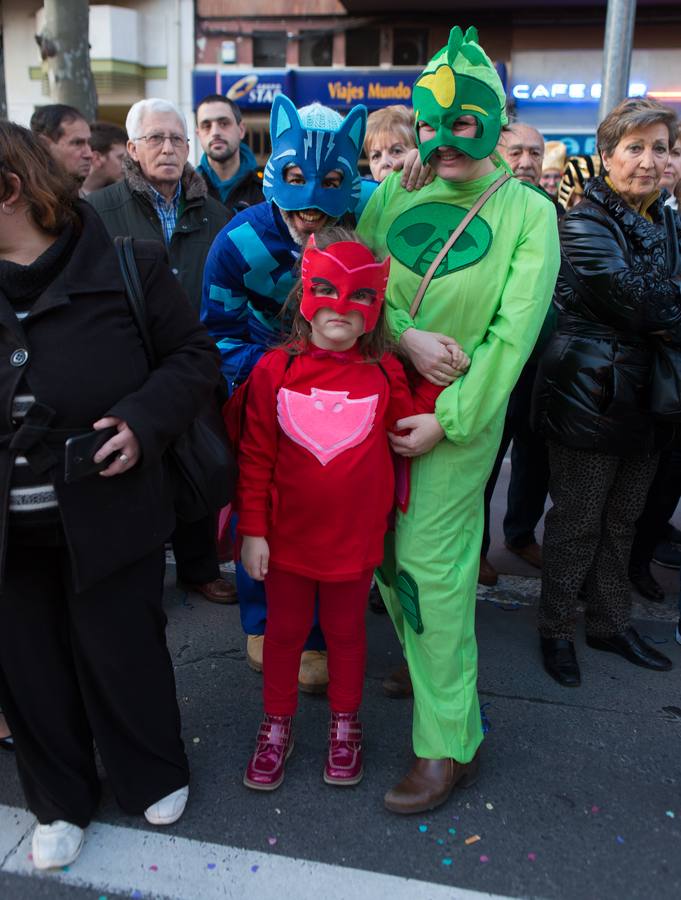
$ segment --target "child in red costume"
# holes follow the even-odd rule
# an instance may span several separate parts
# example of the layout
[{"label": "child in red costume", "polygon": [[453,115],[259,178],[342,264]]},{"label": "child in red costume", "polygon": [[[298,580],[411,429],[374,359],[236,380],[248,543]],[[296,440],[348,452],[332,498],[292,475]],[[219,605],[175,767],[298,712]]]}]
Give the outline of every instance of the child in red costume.
[{"label": "child in red costume", "polygon": [[332,713],[329,751],[324,773],[325,782],[338,785],[356,784],[362,778],[362,728],[358,718],[366,657],[365,611],[373,570],[382,562],[384,537],[393,505],[394,477],[387,433],[399,418],[412,414],[412,402],[401,363],[387,351],[382,308],[390,262],[379,263],[351,232],[332,227],[309,241],[302,260],[302,278],[291,297],[299,302],[290,343],[263,356],[250,375],[244,425],[239,447],[240,476],[237,496],[242,563],[252,578],[265,581],[268,609],[264,646],[264,717],[243,783],[254,789],[273,790],[283,782],[285,762],[293,747],[292,718],[297,706],[297,684],[300,655],[311,625],[318,595],[320,623],[328,646],[329,698]]}]

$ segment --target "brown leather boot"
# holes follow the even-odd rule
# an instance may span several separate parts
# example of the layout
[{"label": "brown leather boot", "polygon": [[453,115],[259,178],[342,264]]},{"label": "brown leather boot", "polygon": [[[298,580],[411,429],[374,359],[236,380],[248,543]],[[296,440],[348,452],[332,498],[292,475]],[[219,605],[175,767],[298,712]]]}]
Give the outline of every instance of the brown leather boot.
[{"label": "brown leather boot", "polygon": [[327,657],[327,651],[306,650],[302,651],[298,679],[298,687],[302,692],[316,694],[326,692],[329,681]]},{"label": "brown leather boot", "polygon": [[387,793],[384,798],[385,807],[390,811],[399,814],[410,814],[422,812],[436,808],[446,801],[455,787],[469,787],[477,780],[479,768],[479,750],[469,764],[462,764],[453,759],[429,759],[416,757],[414,764],[404,779]]},{"label": "brown leather boot", "polygon": [[393,671],[383,680],[382,685],[383,691],[385,695],[391,698],[396,699],[408,698],[413,696],[413,688],[407,663]]},{"label": "brown leather boot", "polygon": [[495,586],[498,582],[498,573],[484,555],[481,555],[479,568],[478,583],[484,586]]}]

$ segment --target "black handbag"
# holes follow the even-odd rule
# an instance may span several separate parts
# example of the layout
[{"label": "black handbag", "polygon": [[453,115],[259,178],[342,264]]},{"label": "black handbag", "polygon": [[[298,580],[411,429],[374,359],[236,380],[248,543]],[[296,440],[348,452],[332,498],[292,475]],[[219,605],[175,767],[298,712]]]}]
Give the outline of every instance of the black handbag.
[{"label": "black handbag", "polygon": [[[172,478],[176,515],[184,521],[193,522],[214,514],[229,503],[234,496],[236,477],[236,464],[228,442],[216,400],[213,406],[199,415],[185,432],[171,442],[164,454]],[[156,368],[158,363],[148,329],[144,293],[133,249],[133,240],[129,237],[116,237],[114,241],[126,290],[126,295],[132,317],[136,325],[151,369]]]}]

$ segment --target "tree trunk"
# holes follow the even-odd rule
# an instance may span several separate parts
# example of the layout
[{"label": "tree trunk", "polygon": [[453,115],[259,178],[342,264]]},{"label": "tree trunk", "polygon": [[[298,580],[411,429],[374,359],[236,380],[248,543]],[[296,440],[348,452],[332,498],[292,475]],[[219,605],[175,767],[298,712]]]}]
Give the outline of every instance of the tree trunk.
[{"label": "tree trunk", "polygon": [[67,104],[77,108],[89,122],[96,118],[97,106],[96,90],[90,64],[89,41],[89,0],[45,0],[45,25],[39,41],[43,55],[47,59],[49,92],[53,102]]}]

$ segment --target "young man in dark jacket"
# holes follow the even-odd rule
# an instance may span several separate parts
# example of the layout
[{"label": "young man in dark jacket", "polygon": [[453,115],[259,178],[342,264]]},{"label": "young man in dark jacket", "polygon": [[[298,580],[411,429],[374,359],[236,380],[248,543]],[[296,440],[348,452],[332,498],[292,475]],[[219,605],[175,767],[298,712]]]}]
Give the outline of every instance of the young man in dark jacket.
[{"label": "young man in dark jacket", "polygon": [[[131,236],[136,239],[153,239],[165,244],[173,273],[179,279],[197,313],[200,305],[203,266],[212,241],[228,220],[224,206],[208,196],[205,183],[188,162],[188,140],[185,120],[179,110],[167,100],[147,99],[132,105],[126,120],[129,158],[124,162],[124,181],[90,194],[87,199],[98,212],[111,236]],[[234,589],[219,576],[213,517],[187,524],[179,521],[173,538],[178,580],[201,593],[210,601],[221,603],[235,602]]]},{"label": "young man in dark jacket", "polygon": [[197,170],[205,179],[210,196],[224,204],[228,211],[230,218],[239,211],[263,201],[262,179],[258,172],[255,157],[247,144],[243,142],[245,127],[239,106],[228,98],[217,94],[205,96],[196,109],[197,135],[204,152]]}]

